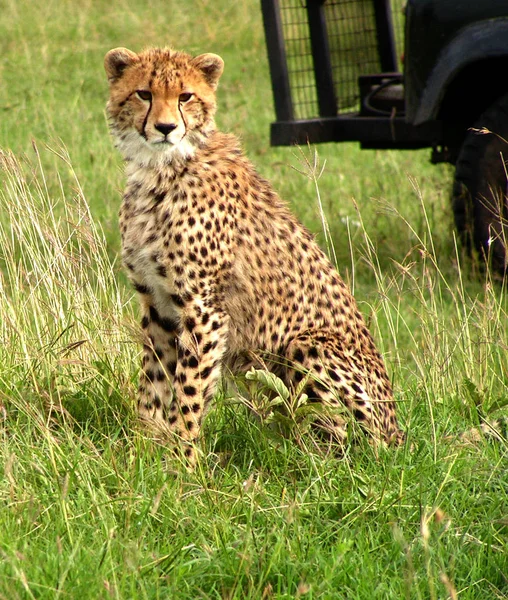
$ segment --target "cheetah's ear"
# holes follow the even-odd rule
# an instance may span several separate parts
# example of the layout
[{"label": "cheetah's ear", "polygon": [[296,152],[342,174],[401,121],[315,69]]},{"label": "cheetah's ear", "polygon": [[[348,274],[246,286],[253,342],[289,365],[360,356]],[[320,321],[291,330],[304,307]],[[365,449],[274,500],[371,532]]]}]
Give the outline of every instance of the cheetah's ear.
[{"label": "cheetah's ear", "polygon": [[224,69],[224,61],[220,56],[210,53],[197,56],[191,60],[192,64],[203,73],[207,82],[213,89],[217,89],[218,81]]},{"label": "cheetah's ear", "polygon": [[125,48],[116,48],[107,53],[104,60],[104,65],[109,82],[112,83],[118,80],[121,76],[125,68],[129,66],[138,60],[138,56],[133,52]]}]

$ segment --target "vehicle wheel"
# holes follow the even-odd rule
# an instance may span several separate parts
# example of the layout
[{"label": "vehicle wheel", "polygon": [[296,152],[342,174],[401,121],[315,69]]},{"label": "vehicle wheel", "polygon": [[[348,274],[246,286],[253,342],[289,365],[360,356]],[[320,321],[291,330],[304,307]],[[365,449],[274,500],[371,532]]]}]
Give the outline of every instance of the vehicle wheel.
[{"label": "vehicle wheel", "polygon": [[508,237],[508,96],[504,96],[486,110],[466,137],[458,156],[452,197],[456,226],[466,247],[470,250],[476,248],[482,259],[496,271],[502,275],[507,274],[508,262],[507,242]]}]

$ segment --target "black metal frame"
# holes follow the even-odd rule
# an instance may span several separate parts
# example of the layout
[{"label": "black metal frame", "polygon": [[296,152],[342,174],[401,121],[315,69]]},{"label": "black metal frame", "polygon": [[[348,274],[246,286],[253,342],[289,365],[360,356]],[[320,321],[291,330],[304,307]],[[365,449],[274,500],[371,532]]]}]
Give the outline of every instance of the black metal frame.
[{"label": "black metal frame", "polygon": [[361,142],[363,148],[375,148],[382,149],[387,148],[414,149],[427,147],[435,145],[442,137],[442,124],[437,121],[428,122],[419,126],[415,126],[407,122],[404,117],[374,117],[370,116],[362,117],[352,112],[351,116],[340,116],[290,121],[278,121],[271,124],[271,144],[275,146],[282,146],[298,144],[335,142],[340,141],[356,141]]},{"label": "black metal frame", "polygon": [[272,85],[276,115],[278,121],[292,121],[294,113],[292,102],[285,47],[283,36],[281,20],[280,8],[278,0],[261,0],[262,10]]},{"label": "black metal frame", "polygon": [[374,0],[374,7],[378,45],[378,49],[381,65],[383,72],[396,72],[398,68],[397,61],[390,0]]},{"label": "black metal frame", "polygon": [[337,115],[337,102],[335,96],[333,73],[330,55],[328,36],[324,11],[324,6],[325,0],[319,0],[315,1],[308,1],[306,6],[314,68],[314,74],[318,99],[319,113],[320,117],[332,117]]},{"label": "black metal frame", "polygon": [[[261,0],[276,116],[276,122],[271,125],[271,145],[285,145],[342,141],[360,141],[365,148],[419,148],[434,145],[442,138],[441,123],[435,122],[416,127],[406,122],[403,117],[388,113],[384,116],[364,116],[363,112],[352,112],[337,115],[337,102],[324,8],[326,0],[305,0],[319,112],[319,118],[295,119],[279,0]],[[379,74],[380,79],[388,77],[401,79],[402,75],[397,72],[397,63],[390,0],[373,0],[377,37],[377,45],[381,67],[385,74]]]}]

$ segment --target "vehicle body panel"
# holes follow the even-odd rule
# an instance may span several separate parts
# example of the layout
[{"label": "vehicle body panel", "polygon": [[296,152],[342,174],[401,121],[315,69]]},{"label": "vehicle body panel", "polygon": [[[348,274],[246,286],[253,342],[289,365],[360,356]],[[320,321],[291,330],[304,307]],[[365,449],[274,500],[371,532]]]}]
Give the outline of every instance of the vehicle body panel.
[{"label": "vehicle body panel", "polygon": [[409,0],[406,10],[405,59],[406,116],[409,122],[419,124],[437,118],[441,102],[446,93],[446,89],[461,70],[476,61],[508,56],[508,2],[504,0]]}]

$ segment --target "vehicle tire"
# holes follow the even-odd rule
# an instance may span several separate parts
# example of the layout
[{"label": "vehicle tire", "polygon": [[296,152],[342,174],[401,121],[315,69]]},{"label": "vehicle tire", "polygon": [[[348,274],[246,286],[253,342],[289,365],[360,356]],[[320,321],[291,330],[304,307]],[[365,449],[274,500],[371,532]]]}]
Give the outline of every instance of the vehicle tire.
[{"label": "vehicle tire", "polygon": [[508,254],[507,250],[508,230],[508,94],[497,101],[486,110],[467,134],[458,156],[452,198],[456,226],[464,244],[469,250],[476,249],[483,260],[494,270],[504,276],[507,272]]}]

